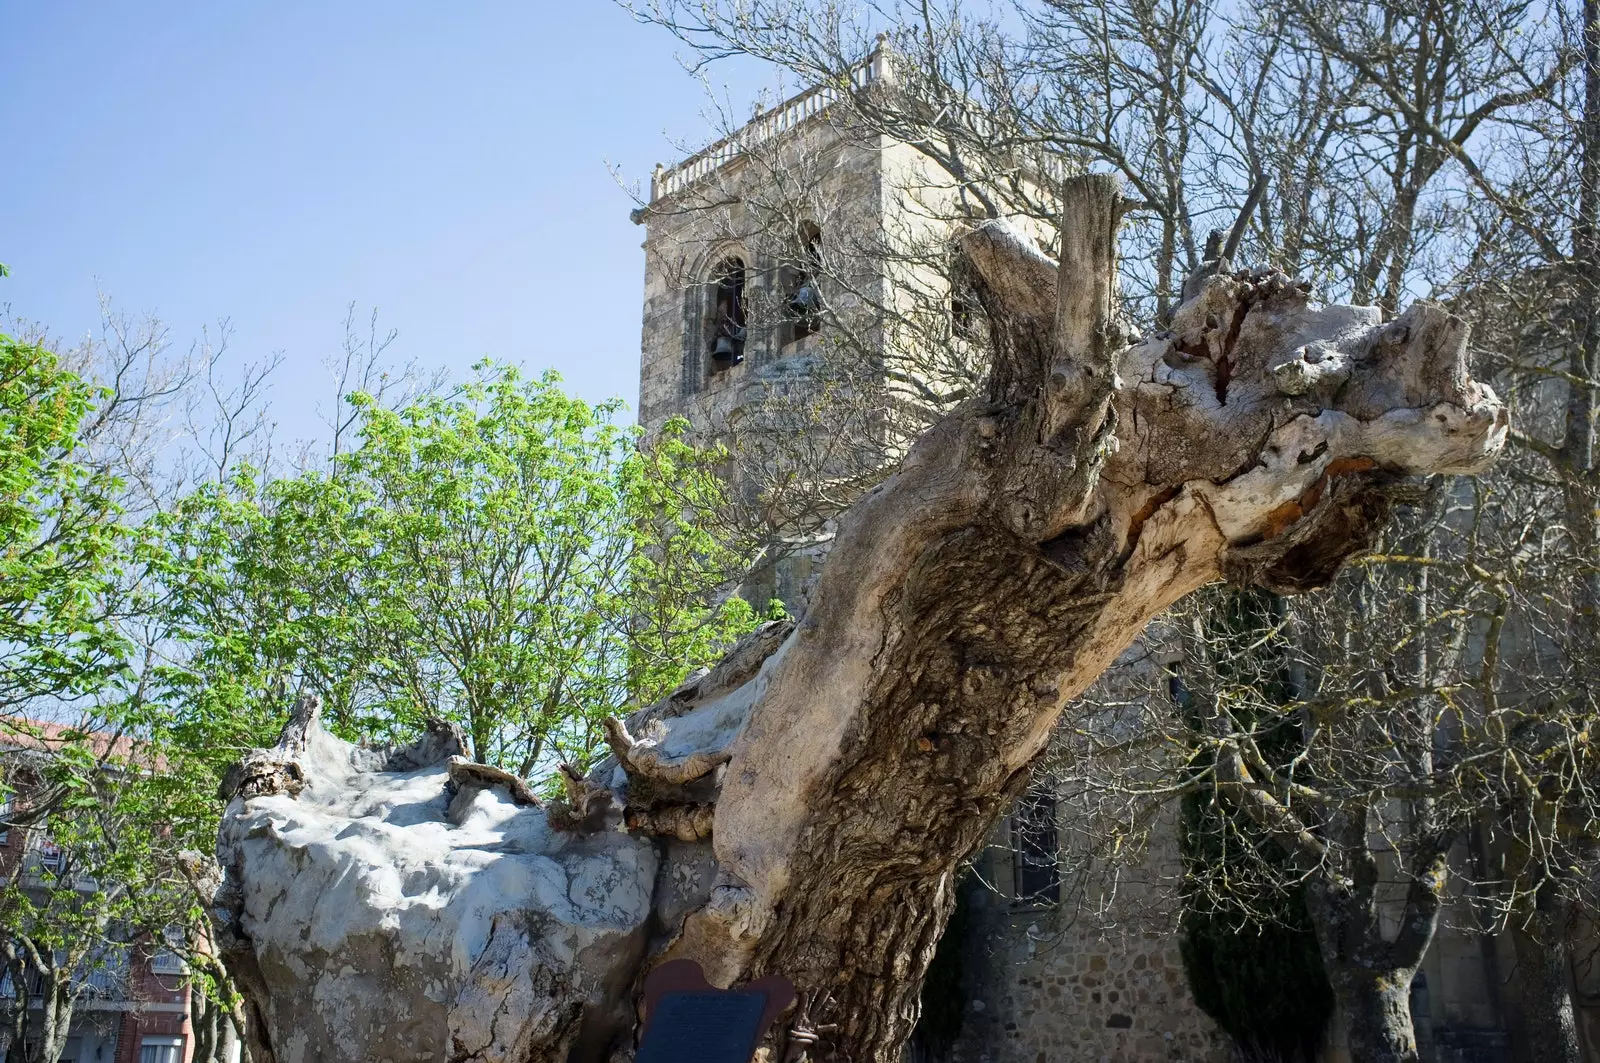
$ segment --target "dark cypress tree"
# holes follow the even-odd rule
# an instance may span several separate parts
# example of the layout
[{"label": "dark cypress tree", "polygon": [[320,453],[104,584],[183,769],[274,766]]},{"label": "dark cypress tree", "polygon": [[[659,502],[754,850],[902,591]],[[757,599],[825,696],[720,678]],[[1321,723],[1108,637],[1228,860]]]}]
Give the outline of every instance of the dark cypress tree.
[{"label": "dark cypress tree", "polygon": [[970,919],[970,893],[973,883],[969,875],[958,888],[955,905],[930,963],[921,992],[921,1013],[912,1038],[929,1058],[945,1058],[960,1034],[966,1006],[966,988],[964,983],[962,952],[967,936]]},{"label": "dark cypress tree", "polygon": [[[1336,1005],[1299,885],[1249,889],[1236,895],[1207,886],[1216,883],[1288,883],[1291,879],[1284,853],[1213,791],[1203,788],[1183,799],[1179,848],[1186,871],[1180,949],[1187,979],[1198,1005],[1234,1040],[1246,1058],[1281,1063],[1310,1063],[1315,1059]],[[1286,764],[1300,747],[1298,691],[1284,639],[1272,634],[1282,620],[1282,601],[1264,592],[1219,592],[1205,625],[1214,683],[1201,694],[1188,689],[1177,675],[1172,682],[1172,695],[1200,734],[1202,714],[1219,706],[1200,704],[1196,699],[1225,698],[1237,722],[1253,727],[1263,756]],[[1190,765],[1198,773],[1210,769],[1210,753],[1199,749]]]}]

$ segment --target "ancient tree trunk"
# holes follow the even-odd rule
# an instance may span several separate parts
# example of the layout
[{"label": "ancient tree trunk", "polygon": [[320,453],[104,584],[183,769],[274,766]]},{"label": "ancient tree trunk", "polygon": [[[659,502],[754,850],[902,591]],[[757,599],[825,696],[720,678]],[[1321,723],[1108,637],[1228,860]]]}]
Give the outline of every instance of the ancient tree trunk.
[{"label": "ancient tree trunk", "polygon": [[1419,1059],[1409,1000],[1413,970],[1375,972],[1356,968],[1341,968],[1330,965],[1334,993],[1345,1021],[1351,1059],[1363,1063],[1416,1063]]},{"label": "ancient tree trunk", "polygon": [[1569,943],[1570,919],[1562,892],[1567,883],[1551,882],[1538,889],[1530,925],[1512,925],[1512,938],[1516,959],[1513,982],[1518,1008],[1518,1032],[1527,1049],[1529,1063],[1579,1063],[1583,1058],[1571,993],[1571,964]]},{"label": "ancient tree trunk", "polygon": [[218,898],[230,968],[249,999],[257,1060],[597,1060],[632,1053],[639,977],[665,959],[692,957],[721,985],[777,971],[796,981],[804,1013],[840,1057],[860,1063],[895,1059],[916,1018],[918,988],[955,896],[955,870],[1017,791],[1061,712],[1161,608],[1220,576],[1289,593],[1320,586],[1382,526],[1392,485],[1407,475],[1482,469],[1504,442],[1506,414],[1494,394],[1466,376],[1463,325],[1440,309],[1420,305],[1385,327],[1374,309],[1316,305],[1283,275],[1214,274],[1174,313],[1171,328],[1129,345],[1116,315],[1114,247],[1122,199],[1113,179],[1084,176],[1067,185],[1059,265],[1002,223],[988,223],[961,237],[996,343],[990,394],[953,412],[913,447],[900,470],[848,512],[809,611],[796,625],[769,625],[667,700],[609,728],[613,755],[586,776],[569,775],[567,803],[539,809],[514,780],[466,762],[446,728],[408,749],[360,750],[326,736],[308,702],[276,750],[256,752],[230,774],[219,854],[226,877]]}]

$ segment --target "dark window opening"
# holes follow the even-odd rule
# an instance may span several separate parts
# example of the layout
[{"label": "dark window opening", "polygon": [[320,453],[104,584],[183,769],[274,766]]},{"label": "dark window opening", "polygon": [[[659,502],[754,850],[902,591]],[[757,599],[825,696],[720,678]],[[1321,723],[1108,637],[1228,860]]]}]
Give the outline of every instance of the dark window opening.
[{"label": "dark window opening", "polygon": [[822,273],[821,230],[814,222],[802,222],[799,231],[799,261],[791,270],[787,311],[789,330],[788,341],[800,339],[820,331],[824,307],[818,281]]},{"label": "dark window opening", "polygon": [[744,360],[744,349],[747,336],[745,298],[745,264],[740,258],[729,258],[719,263],[714,273],[712,293],[710,349],[712,370],[723,370],[739,364]]},{"label": "dark window opening", "polygon": [[1012,814],[1012,845],[1014,864],[1015,896],[1019,902],[1037,904],[1054,904],[1060,901],[1060,879],[1058,861],[1057,806],[1053,794],[1029,791],[1018,802]]}]

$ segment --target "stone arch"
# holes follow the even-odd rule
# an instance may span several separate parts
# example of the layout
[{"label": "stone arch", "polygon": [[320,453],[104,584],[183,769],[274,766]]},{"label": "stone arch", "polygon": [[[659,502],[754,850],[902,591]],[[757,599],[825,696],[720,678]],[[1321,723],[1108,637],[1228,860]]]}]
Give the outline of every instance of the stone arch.
[{"label": "stone arch", "polygon": [[820,331],[825,306],[821,295],[823,231],[816,221],[803,218],[796,227],[796,245],[793,251],[793,261],[784,268],[784,328],[781,343],[785,345]]},{"label": "stone arch", "polygon": [[[685,395],[700,391],[711,373],[742,363],[748,332],[748,305],[751,274],[748,251],[739,243],[727,242],[710,247],[699,259],[690,275],[694,279],[686,291],[683,382]],[[719,359],[718,340],[725,342]]]}]

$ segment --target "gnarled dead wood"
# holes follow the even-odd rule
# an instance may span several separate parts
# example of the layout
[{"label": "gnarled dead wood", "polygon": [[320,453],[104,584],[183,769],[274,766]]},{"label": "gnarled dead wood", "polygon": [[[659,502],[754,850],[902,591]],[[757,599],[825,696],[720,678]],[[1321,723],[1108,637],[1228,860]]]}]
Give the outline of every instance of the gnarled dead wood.
[{"label": "gnarled dead wood", "polygon": [[614,729],[616,755],[568,786],[579,809],[552,820],[492,788],[475,790],[469,807],[446,808],[444,765],[401,773],[364,765],[358,752],[314,730],[294,760],[306,781],[299,792],[242,791],[230,802],[220,843],[231,942],[259,975],[248,982],[254,1011],[278,1059],[590,1060],[631,1047],[640,972],[669,958],[692,957],[721,985],[773,972],[792,977],[847,1060],[894,1060],[916,1017],[918,987],[953,901],[956,868],[1018,791],[1063,708],[1105,669],[1150,617],[1193,589],[1221,577],[1294,592],[1322,585],[1379,531],[1396,487],[1410,475],[1481,470],[1503,446],[1508,424],[1500,400],[1465,373],[1465,326],[1438,307],[1419,305],[1387,325],[1373,308],[1314,305],[1303,288],[1273,273],[1204,276],[1166,330],[1130,344],[1116,314],[1114,237],[1123,199],[1110,177],[1080,177],[1067,184],[1059,264],[1001,223],[986,223],[960,238],[992,329],[997,359],[989,395],[953,411],[912,449],[900,470],[847,513],[809,611],[792,631],[766,630],[723,667]]}]

